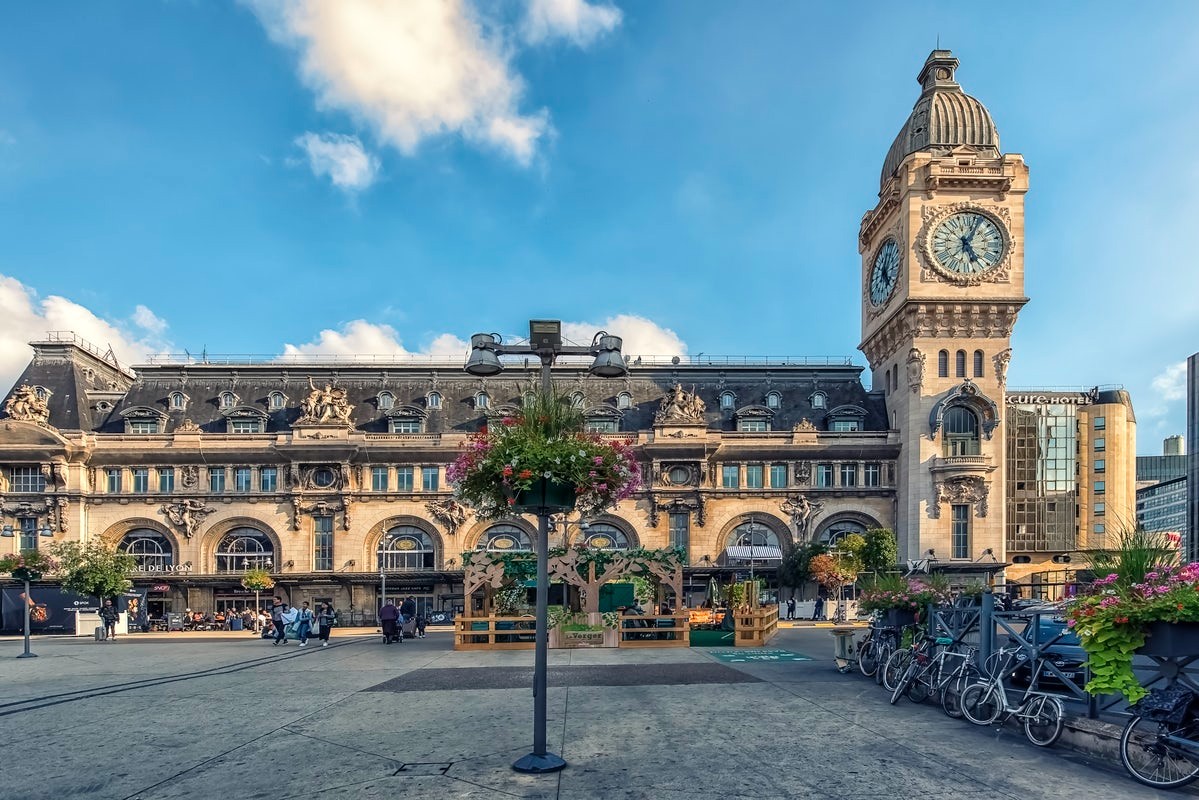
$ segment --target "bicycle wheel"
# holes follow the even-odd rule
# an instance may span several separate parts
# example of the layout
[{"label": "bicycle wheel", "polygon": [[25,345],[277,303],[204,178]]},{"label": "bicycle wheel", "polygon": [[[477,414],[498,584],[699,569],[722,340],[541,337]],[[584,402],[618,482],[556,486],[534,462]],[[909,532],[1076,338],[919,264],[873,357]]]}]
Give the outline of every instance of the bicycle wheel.
[{"label": "bicycle wheel", "polygon": [[963,717],[961,698],[965,688],[980,679],[977,671],[972,668],[966,671],[955,674],[941,688],[941,705],[944,712],[952,718],[958,719]]},{"label": "bicycle wheel", "polygon": [[963,715],[971,722],[977,725],[987,726],[993,723],[999,716],[1002,710],[1002,704],[996,694],[997,690],[991,682],[978,682],[968,686],[962,691],[960,703]]},{"label": "bicycle wheel", "polygon": [[858,662],[860,671],[864,676],[869,677],[874,676],[879,667],[876,644],[873,639],[868,639],[860,645],[858,652],[859,661]]},{"label": "bicycle wheel", "polygon": [[928,698],[931,692],[931,684],[932,676],[929,668],[921,668],[918,664],[916,671],[908,685],[905,693],[910,700],[915,703],[922,703]]},{"label": "bicycle wheel", "polygon": [[1049,747],[1057,741],[1063,730],[1064,709],[1060,700],[1051,696],[1042,695],[1031,698],[1021,713],[1025,735],[1033,744],[1042,747]]},{"label": "bicycle wheel", "polygon": [[917,676],[921,670],[920,664],[914,659],[909,658],[907,662],[907,666],[902,675],[896,682],[895,688],[893,690],[889,702],[893,705],[908,691]]},{"label": "bicycle wheel", "polygon": [[900,649],[893,652],[889,657],[883,668],[882,685],[886,691],[893,692],[896,686],[905,673],[912,658],[911,650],[905,649]]},{"label": "bicycle wheel", "polygon": [[886,663],[894,651],[892,644],[887,640],[882,640],[877,646],[877,660],[878,667],[873,675],[877,685],[882,685]]},{"label": "bicycle wheel", "polygon": [[1194,781],[1199,775],[1199,755],[1169,741],[1166,736],[1174,735],[1193,740],[1196,736],[1194,724],[1179,726],[1158,723],[1137,715],[1128,721],[1122,732],[1120,742],[1120,757],[1125,768],[1135,780],[1151,787],[1166,789],[1181,787]]}]

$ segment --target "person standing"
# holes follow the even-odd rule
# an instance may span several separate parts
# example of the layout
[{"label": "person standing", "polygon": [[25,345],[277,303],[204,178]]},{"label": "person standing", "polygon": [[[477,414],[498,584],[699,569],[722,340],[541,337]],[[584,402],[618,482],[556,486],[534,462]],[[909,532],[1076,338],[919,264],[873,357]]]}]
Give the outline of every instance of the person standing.
[{"label": "person standing", "polygon": [[427,621],[426,616],[423,612],[416,615],[416,627],[417,637],[422,639],[426,637],[426,631]]},{"label": "person standing", "polygon": [[115,640],[116,636],[116,625],[119,619],[119,613],[111,599],[107,599],[99,611],[100,618],[104,626],[105,634],[105,641]]},{"label": "person standing", "polygon": [[283,615],[287,610],[287,606],[279,596],[275,596],[271,608],[271,619],[274,631],[274,645],[286,644],[286,636]]},{"label": "person standing", "polygon": [[300,610],[298,613],[296,622],[297,626],[297,632],[300,642],[301,647],[306,646],[309,637],[316,619],[316,618],[307,601],[304,601]]},{"label": "person standing", "polygon": [[[409,595],[403,602],[400,607],[401,624],[400,629],[401,642],[404,635],[404,629],[409,622],[414,622],[417,612],[417,608],[414,596]],[[412,632],[415,636],[415,625]]]},{"label": "person standing", "polygon": [[319,626],[318,638],[322,641],[321,647],[328,647],[330,631],[336,620],[336,616],[333,607],[328,603],[321,603],[317,612],[317,619]]},{"label": "person standing", "polygon": [[391,600],[386,600],[384,605],[380,608],[379,617],[384,638],[385,643],[389,644],[394,640],[398,640],[401,644],[403,641],[402,635],[397,636],[397,621],[399,617],[399,611]]},{"label": "person standing", "polygon": [[793,595],[787,602],[787,609],[786,620],[795,620],[796,601]]},{"label": "person standing", "polygon": [[825,601],[823,595],[818,595],[815,601],[814,605],[813,620],[822,620],[824,617],[824,607]]}]

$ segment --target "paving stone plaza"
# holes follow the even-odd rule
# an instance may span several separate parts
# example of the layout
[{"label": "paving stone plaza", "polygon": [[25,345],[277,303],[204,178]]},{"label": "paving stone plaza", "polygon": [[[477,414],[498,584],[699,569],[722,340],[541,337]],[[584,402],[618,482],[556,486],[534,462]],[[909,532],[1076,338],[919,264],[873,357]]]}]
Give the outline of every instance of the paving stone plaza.
[{"label": "paving stone plaza", "polygon": [[530,745],[532,652],[453,652],[449,632],[435,631],[428,638],[384,647],[378,636],[339,629],[329,649],[274,648],[245,634],[129,636],[107,644],[72,638],[34,639],[36,659],[18,660],[20,640],[0,639],[0,712],[7,730],[0,760],[5,798],[117,800],[281,798],[875,798],[1133,798],[1166,796],[1132,783],[1114,763],[1099,763],[1063,748],[1035,749],[1016,728],[995,731],[948,719],[932,705],[889,704],[873,681],[835,671],[828,628],[783,628],[765,652],[704,649],[551,651],[548,702],[549,746],[570,764],[560,774],[518,775],[510,766]]}]

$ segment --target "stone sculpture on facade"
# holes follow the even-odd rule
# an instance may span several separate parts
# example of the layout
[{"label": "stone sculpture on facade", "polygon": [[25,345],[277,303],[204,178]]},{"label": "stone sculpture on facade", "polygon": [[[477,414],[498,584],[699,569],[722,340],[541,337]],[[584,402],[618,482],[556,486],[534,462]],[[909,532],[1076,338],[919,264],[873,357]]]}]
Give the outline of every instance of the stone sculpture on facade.
[{"label": "stone sculpture on facade", "polygon": [[929,510],[931,518],[940,518],[941,511],[940,507],[942,503],[955,504],[975,504],[975,512],[978,517],[986,517],[988,512],[988,500],[989,488],[987,482],[980,476],[962,476],[947,479],[935,485],[936,496],[935,501]]},{"label": "stone sculpture on facade", "polygon": [[1002,388],[1006,386],[1006,376],[1012,352],[1011,348],[1006,348],[993,356],[993,361],[996,377],[1000,387]]},{"label": "stone sculpture on facade", "polygon": [[200,526],[208,515],[214,513],[216,509],[205,505],[202,501],[194,499],[185,499],[178,502],[161,506],[160,511],[189,539],[197,533]]},{"label": "stone sculpture on facade", "polygon": [[907,370],[909,387],[913,393],[919,393],[923,382],[923,376],[926,359],[926,356],[918,349],[914,347],[910,349],[906,364],[907,364]]},{"label": "stone sculpture on facade", "polygon": [[49,416],[49,408],[44,398],[39,395],[36,389],[27,384],[23,384],[15,390],[6,403],[4,412],[12,419],[46,424]]},{"label": "stone sculpture on facade", "polygon": [[810,524],[815,515],[823,508],[824,503],[811,501],[804,495],[797,495],[787,499],[781,504],[780,509],[789,516],[797,534],[797,542],[806,542],[809,537],[809,530]]},{"label": "stone sculpture on facade", "polygon": [[426,508],[432,516],[442,524],[452,535],[465,523],[467,514],[465,508],[458,502],[451,498],[437,500],[426,503]]},{"label": "stone sculpture on facade", "polygon": [[198,467],[194,465],[183,465],[180,470],[180,483],[183,489],[191,489],[196,487],[198,483]]},{"label": "stone sculpture on facade", "polygon": [[310,391],[301,402],[301,415],[298,424],[341,424],[352,426],[352,407],[349,402],[347,390],[340,387],[334,387],[326,383],[322,389],[317,388],[309,376]]},{"label": "stone sculpture on facade", "polygon": [[676,383],[671,391],[662,400],[661,405],[655,416],[655,422],[660,423],[674,422],[691,423],[704,423],[705,404],[693,390],[689,393],[684,390],[680,384]]},{"label": "stone sculpture on facade", "polygon": [[201,427],[189,418],[185,418],[176,428],[176,433],[192,433],[201,432]]},{"label": "stone sculpture on facade", "polygon": [[811,480],[811,462],[807,461],[801,461],[796,465],[795,472],[795,476],[797,483],[804,484],[809,484]]},{"label": "stone sculpture on facade", "polygon": [[793,427],[793,432],[802,433],[815,432],[816,430],[815,426],[809,418],[804,417],[797,423]]}]

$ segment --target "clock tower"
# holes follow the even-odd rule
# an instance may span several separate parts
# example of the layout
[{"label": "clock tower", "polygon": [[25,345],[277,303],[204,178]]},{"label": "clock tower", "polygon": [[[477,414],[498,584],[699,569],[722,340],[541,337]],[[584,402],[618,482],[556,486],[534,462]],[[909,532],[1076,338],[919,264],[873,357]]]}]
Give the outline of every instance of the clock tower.
[{"label": "clock tower", "polygon": [[947,50],[933,50],[919,73],[920,96],[884,159],[878,204],[862,218],[858,244],[862,259],[862,350],[869,361],[875,389],[884,388],[891,428],[899,433],[901,444],[897,480],[896,530],[901,560],[927,559],[948,573],[976,562],[1004,561],[1004,392],[1013,326],[1024,303],[1024,201],[1029,173],[1021,155],[1001,153],[998,131],[988,110],[957,83],[958,60]]}]

